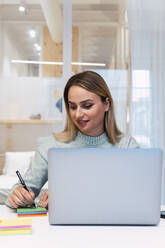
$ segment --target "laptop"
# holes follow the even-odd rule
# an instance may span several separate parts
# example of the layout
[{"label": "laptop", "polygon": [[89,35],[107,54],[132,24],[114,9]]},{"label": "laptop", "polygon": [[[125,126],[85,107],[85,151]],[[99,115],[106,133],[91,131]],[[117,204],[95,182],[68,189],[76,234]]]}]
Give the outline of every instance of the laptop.
[{"label": "laptop", "polygon": [[56,225],[146,225],[157,225],[160,220],[161,188],[162,166],[162,151],[157,148],[141,149],[143,148],[135,149],[131,148],[127,149],[119,148],[51,148],[48,153],[48,180],[49,202],[49,223]]}]

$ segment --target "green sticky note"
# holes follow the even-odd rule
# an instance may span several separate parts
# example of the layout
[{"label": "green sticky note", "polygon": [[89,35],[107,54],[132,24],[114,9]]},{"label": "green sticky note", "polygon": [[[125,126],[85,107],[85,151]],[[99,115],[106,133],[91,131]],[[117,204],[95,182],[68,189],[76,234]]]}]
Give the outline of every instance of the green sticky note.
[{"label": "green sticky note", "polygon": [[33,213],[46,213],[47,211],[47,209],[42,207],[33,207],[23,208],[25,207],[21,208],[23,207],[17,209],[17,211],[18,215],[20,213],[30,213],[28,214]]}]

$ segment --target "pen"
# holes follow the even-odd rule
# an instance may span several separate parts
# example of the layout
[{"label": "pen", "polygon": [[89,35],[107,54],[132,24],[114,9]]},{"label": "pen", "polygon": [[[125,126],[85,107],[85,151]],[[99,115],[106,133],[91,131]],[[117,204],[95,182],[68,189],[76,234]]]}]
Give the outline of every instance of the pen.
[{"label": "pen", "polygon": [[[26,185],[19,171],[17,169],[16,173],[21,183],[25,190],[27,190],[29,193],[29,190]],[[35,205],[33,202],[32,204],[33,208]]]},{"label": "pen", "polygon": [[21,175],[19,171],[17,169],[16,173],[21,183],[25,190],[26,189],[29,193],[29,191]]}]

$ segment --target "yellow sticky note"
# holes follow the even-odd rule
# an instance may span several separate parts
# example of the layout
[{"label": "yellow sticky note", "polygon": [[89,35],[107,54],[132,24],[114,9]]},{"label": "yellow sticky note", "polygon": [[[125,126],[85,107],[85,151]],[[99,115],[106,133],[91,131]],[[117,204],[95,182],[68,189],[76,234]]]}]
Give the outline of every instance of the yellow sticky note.
[{"label": "yellow sticky note", "polygon": [[32,226],[32,219],[3,219],[5,220],[0,220],[0,228],[8,226],[8,227],[19,226]]},{"label": "yellow sticky note", "polygon": [[31,234],[32,224],[32,219],[3,219],[5,220],[0,220],[0,235],[8,235],[25,234]]},{"label": "yellow sticky note", "polygon": [[23,234],[21,235],[27,234],[31,234],[31,229],[26,229],[22,230],[21,228],[21,230],[17,229],[19,230],[14,229],[12,230],[0,230],[0,235],[12,235]]}]

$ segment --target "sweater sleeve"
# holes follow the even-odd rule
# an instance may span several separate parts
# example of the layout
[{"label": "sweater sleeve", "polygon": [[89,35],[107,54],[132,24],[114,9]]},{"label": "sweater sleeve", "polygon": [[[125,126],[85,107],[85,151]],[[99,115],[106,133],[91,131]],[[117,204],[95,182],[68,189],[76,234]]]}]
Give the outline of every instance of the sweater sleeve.
[{"label": "sweater sleeve", "polygon": [[130,136],[124,136],[120,141],[118,145],[119,148],[140,148],[140,147],[136,140],[134,140],[136,139]]},{"label": "sweater sleeve", "polygon": [[[38,195],[43,185],[44,185],[48,178],[48,169],[47,162],[40,152],[38,151],[36,151],[35,155],[29,167],[29,168],[23,178],[24,178],[25,183],[28,188],[31,191],[35,194],[35,198]],[[19,182],[14,185],[9,193],[9,194],[5,203],[7,206],[11,207],[11,206],[8,201],[8,199],[13,190],[21,183]]]},{"label": "sweater sleeve", "polygon": [[140,148],[140,147],[136,140],[134,140],[136,139],[130,136],[128,142],[128,148]]},{"label": "sweater sleeve", "polygon": [[[49,148],[51,148],[56,145],[55,144],[54,141],[52,143],[52,139],[49,139],[49,141],[44,143],[40,145],[38,149],[36,150],[34,158],[33,158],[29,167],[23,178],[27,186],[35,195],[36,196],[39,194],[42,187],[47,181],[48,179],[48,162],[47,155]],[[12,192],[20,183],[18,181],[12,188],[7,198],[9,197]],[[11,207],[7,199],[5,204],[10,207]]]},{"label": "sweater sleeve", "polygon": [[47,182],[48,178],[48,163],[47,158],[45,158],[39,149],[38,149],[35,154],[34,158],[31,163],[27,172],[24,176],[24,179],[25,183],[29,189],[33,192],[35,192],[34,193],[36,197],[39,193],[43,185]]}]

